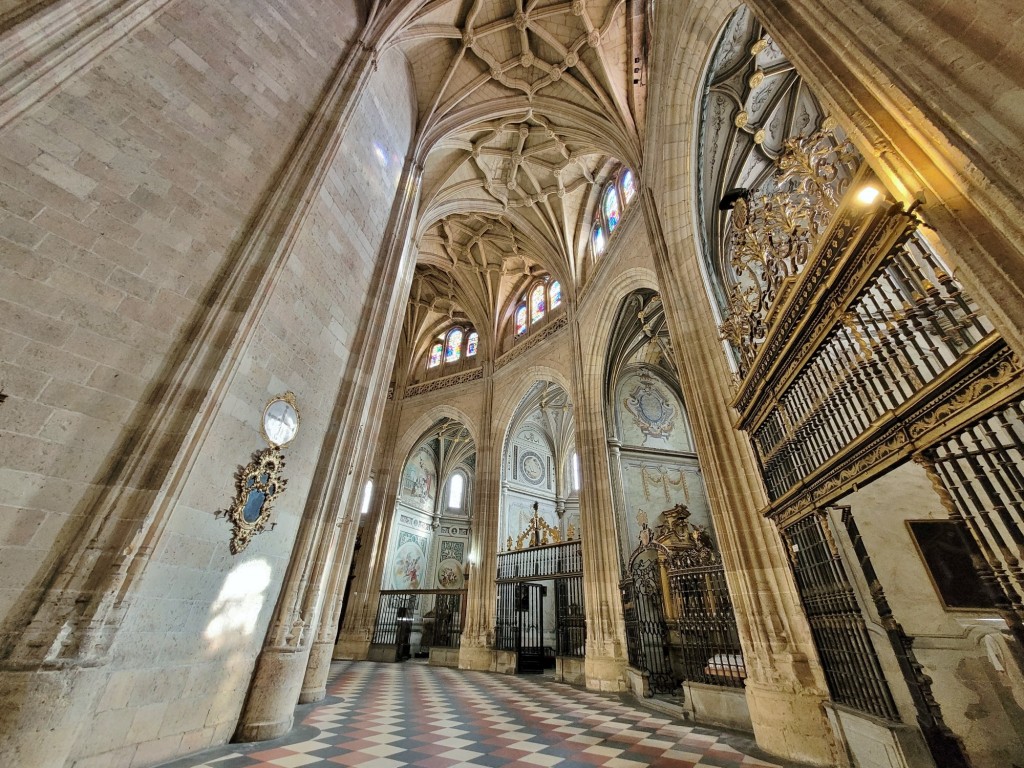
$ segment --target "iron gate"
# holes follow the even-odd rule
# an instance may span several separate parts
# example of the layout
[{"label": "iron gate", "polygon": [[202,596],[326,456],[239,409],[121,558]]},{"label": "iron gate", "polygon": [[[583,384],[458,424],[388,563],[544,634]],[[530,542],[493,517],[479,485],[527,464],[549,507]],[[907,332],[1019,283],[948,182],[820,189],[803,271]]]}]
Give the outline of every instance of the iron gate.
[{"label": "iron gate", "polygon": [[[580,542],[575,540],[551,545],[542,545],[500,553],[498,557],[497,602],[495,633],[495,649],[517,652],[517,671],[524,673],[539,672],[554,663],[554,656],[582,657],[585,653],[586,633]],[[548,628],[554,636],[553,646],[546,646],[544,640],[544,603],[552,598],[554,626]],[[548,585],[553,586],[553,596],[548,591]]]},{"label": "iron gate", "polygon": [[466,595],[464,590],[418,590],[410,591],[382,590],[379,597],[378,610],[371,642],[375,645],[396,646],[396,661],[408,659],[412,654],[414,628],[420,633],[417,645],[421,649],[433,647],[457,648],[460,644]]},{"label": "iron gate", "polygon": [[627,578],[620,583],[624,614],[628,653],[631,665],[648,673],[651,690],[656,693],[672,693],[679,687],[672,670],[669,639],[663,608],[664,604],[661,586],[661,570],[655,550],[649,550],[644,556],[634,558],[629,566]]},{"label": "iron gate", "polygon": [[821,660],[823,669],[833,700],[890,721],[899,720],[899,715],[870,637],[857,599],[842,562],[824,514],[812,513],[782,530],[788,546],[798,589]]}]

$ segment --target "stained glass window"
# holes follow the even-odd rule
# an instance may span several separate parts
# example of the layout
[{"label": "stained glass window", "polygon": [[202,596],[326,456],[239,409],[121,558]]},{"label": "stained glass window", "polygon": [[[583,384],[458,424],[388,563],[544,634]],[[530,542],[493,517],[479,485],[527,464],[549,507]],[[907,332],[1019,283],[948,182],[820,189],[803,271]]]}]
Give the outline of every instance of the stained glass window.
[{"label": "stained glass window", "polygon": [[520,305],[517,309],[515,315],[515,334],[518,336],[524,334],[527,330],[527,310],[525,305]]},{"label": "stained glass window", "polygon": [[530,310],[531,322],[536,322],[543,318],[546,310],[545,293],[545,288],[543,284],[538,284],[531,293],[530,300]]},{"label": "stained glass window", "polygon": [[475,356],[477,352],[478,342],[478,332],[474,331],[468,335],[466,354],[467,357]]},{"label": "stained glass window", "polygon": [[453,329],[448,335],[444,358],[446,363],[453,362],[459,360],[461,356],[462,350],[463,332],[459,329]]},{"label": "stained glass window", "polygon": [[630,204],[636,192],[635,178],[631,170],[627,169],[623,173],[621,179],[621,183],[623,199],[626,205]]},{"label": "stained glass window", "polygon": [[592,243],[594,254],[599,256],[604,252],[606,244],[606,238],[603,230],[601,226],[596,226],[593,232],[592,239]]},{"label": "stained glass window", "polygon": [[553,281],[550,286],[549,292],[550,294],[550,308],[554,309],[561,305],[562,299],[561,287],[559,281]]},{"label": "stained glass window", "polygon": [[618,223],[620,218],[620,209],[618,192],[613,184],[606,191],[604,197],[603,207],[607,222],[609,233],[614,230]]},{"label": "stained glass window", "polygon": [[428,367],[432,368],[438,366],[441,362],[443,350],[444,348],[442,343],[438,342],[432,347],[428,363]]}]

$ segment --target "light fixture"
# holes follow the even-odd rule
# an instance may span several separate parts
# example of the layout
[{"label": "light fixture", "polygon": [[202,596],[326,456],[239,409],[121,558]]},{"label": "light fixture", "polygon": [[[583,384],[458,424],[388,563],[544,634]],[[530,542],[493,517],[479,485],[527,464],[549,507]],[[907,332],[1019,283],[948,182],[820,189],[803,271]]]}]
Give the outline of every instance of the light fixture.
[{"label": "light fixture", "polygon": [[865,185],[856,193],[856,199],[859,204],[866,206],[870,206],[876,203],[882,196],[881,191],[876,187],[872,185]]}]

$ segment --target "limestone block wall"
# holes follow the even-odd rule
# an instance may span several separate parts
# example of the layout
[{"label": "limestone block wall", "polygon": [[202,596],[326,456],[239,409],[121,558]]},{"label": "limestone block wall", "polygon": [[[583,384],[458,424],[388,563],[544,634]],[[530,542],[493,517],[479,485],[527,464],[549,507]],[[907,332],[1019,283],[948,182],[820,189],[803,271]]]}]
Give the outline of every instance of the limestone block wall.
[{"label": "limestone block wall", "polygon": [[347,4],[270,2],[261,4],[181,0],[0,132],[0,356],[5,394],[0,462],[4,551],[0,563],[0,616],[8,616],[18,597],[35,582],[73,529],[91,491],[106,482],[112,456],[132,425],[146,418],[139,404],[165,373],[190,323],[203,308],[298,137],[357,25],[357,14]]},{"label": "limestone block wall", "polygon": [[[0,133],[0,355],[5,394],[0,454],[1,520],[0,581],[5,629],[15,640],[41,582],[74,544],[82,514],[103,514],[91,492],[111,478],[129,437],[151,414],[149,407],[203,314],[215,311],[245,317],[236,334],[211,340],[226,349],[201,359],[218,361],[219,393],[193,392],[199,418],[184,425],[180,451],[159,456],[155,472],[170,471],[175,483],[160,488],[160,473],[135,515],[160,517],[162,529],[123,593],[120,618],[109,649],[88,672],[72,666],[47,677],[62,689],[63,702],[7,699],[20,743],[0,743],[0,762],[27,760],[26,764],[147,765],[230,738],[276,599],[337,393],[353,350],[349,347],[365,307],[415,120],[410,71],[399,53],[382,56],[347,124],[337,155],[276,271],[224,298],[216,293],[273,192],[359,21],[355,3],[210,3],[181,0]],[[230,504],[236,468],[264,445],[257,429],[263,404],[286,389],[296,393],[302,418],[298,438],[285,449],[288,488],[275,507],[276,529],[256,538],[242,555],[229,554],[230,525],[212,514]],[[47,740],[53,745],[45,756],[26,745]]]}]

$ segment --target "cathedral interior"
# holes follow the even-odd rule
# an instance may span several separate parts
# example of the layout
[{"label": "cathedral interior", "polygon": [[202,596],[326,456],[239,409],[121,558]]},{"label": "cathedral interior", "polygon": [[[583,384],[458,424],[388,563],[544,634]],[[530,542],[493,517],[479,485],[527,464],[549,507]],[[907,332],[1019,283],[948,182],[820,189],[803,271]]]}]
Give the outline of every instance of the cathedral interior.
[{"label": "cathedral interior", "polygon": [[297,706],[325,700],[333,662],[387,676],[425,664],[453,675],[486,672],[492,690],[528,690],[530,675],[659,704],[690,722],[746,733],[764,754],[806,765],[858,768],[1024,767],[1024,111],[1024,5],[1006,0],[932,4],[918,0],[398,0],[0,0],[0,764],[35,767],[152,766],[220,745],[269,741],[292,730]]}]

